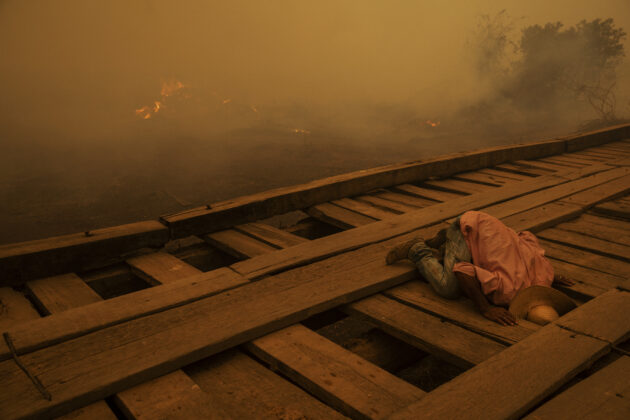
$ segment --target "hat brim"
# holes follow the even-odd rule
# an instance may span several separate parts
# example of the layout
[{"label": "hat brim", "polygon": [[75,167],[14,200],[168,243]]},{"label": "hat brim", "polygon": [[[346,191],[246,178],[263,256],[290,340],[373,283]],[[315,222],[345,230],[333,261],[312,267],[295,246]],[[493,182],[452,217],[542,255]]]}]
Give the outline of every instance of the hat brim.
[{"label": "hat brim", "polygon": [[535,306],[542,305],[547,305],[553,307],[560,317],[578,306],[566,295],[552,287],[540,286],[530,286],[530,287],[520,290],[511,302],[509,306],[509,311],[517,318],[525,319],[530,309]]}]

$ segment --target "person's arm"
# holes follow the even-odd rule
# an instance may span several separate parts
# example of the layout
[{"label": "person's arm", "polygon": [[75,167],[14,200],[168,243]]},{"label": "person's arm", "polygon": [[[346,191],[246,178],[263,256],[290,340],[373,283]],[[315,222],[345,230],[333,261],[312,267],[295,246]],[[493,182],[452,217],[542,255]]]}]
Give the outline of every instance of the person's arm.
[{"label": "person's arm", "polygon": [[503,325],[517,325],[516,318],[509,311],[504,308],[490,304],[482,291],[479,281],[474,277],[460,271],[455,271],[455,275],[458,280],[461,289],[475,304],[482,315],[488,319]]},{"label": "person's arm", "polygon": [[566,286],[571,286],[575,284],[575,281],[561,275],[556,274],[554,277],[553,281],[553,285]]}]

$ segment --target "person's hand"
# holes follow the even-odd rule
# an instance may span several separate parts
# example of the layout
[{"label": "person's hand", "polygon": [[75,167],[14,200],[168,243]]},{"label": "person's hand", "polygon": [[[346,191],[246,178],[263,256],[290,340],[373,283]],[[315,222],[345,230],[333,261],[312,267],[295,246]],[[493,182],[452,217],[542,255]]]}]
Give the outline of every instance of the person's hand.
[{"label": "person's hand", "polygon": [[565,277],[561,275],[555,275],[554,277],[553,284],[563,286],[571,286],[575,284],[575,281],[571,279]]},{"label": "person's hand", "polygon": [[482,315],[488,319],[498,323],[502,325],[507,326],[517,325],[517,321],[513,314],[504,308],[496,306],[490,306],[482,312]]}]

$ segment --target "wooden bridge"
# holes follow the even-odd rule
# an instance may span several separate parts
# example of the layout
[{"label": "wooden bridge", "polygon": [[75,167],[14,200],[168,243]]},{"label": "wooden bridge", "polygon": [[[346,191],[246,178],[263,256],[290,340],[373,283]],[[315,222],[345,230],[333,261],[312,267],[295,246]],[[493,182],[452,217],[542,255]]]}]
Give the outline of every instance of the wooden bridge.
[{"label": "wooden bridge", "polygon": [[[144,419],[239,418],[285,419],[386,418],[487,419],[630,418],[630,279],[630,124],[570,137],[466,153],[360,171],[204,206],[153,220],[48,239],[0,246],[0,418]],[[408,261],[389,266],[383,261],[391,245],[416,235],[431,236],[455,216],[477,208],[495,216],[514,229],[535,231],[556,271],[577,281],[573,287],[563,289],[579,307],[545,328],[521,319],[517,326],[503,327],[480,316],[468,299],[446,300],[436,296]]]}]

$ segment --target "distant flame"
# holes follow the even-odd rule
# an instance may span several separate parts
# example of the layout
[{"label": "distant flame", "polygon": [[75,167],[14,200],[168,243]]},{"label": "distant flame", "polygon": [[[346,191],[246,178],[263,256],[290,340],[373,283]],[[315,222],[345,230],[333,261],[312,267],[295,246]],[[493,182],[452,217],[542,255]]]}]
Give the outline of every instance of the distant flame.
[{"label": "distant flame", "polygon": [[222,100],[222,104],[227,104],[231,102],[232,100],[228,98],[229,99],[226,99]]},{"label": "distant flame", "polygon": [[[144,106],[135,110],[136,115],[144,119],[150,119],[152,115],[160,111],[164,106],[165,101],[169,96],[178,95],[180,94],[182,89],[188,86],[177,80],[171,80],[162,83],[160,94],[161,96],[160,100],[155,100],[151,106]],[[184,92],[183,97],[187,99],[190,98],[190,94]]]},{"label": "distant flame", "polygon": [[252,106],[250,106],[251,110],[256,113],[257,113],[259,112],[257,108],[258,107]]},{"label": "distant flame", "polygon": [[428,120],[424,123],[427,125],[431,127],[436,127],[440,125],[440,121],[434,121]]},{"label": "distant flame", "polygon": [[297,128],[294,128],[293,130],[292,128],[292,132],[296,134],[305,135],[311,134],[311,132],[309,130]]}]

